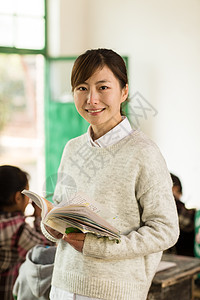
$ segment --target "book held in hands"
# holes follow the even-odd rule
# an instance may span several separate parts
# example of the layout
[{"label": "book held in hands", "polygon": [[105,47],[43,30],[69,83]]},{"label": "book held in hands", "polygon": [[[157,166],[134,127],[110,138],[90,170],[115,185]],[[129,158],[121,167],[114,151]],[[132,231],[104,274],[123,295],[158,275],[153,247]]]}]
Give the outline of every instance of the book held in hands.
[{"label": "book held in hands", "polygon": [[57,205],[54,204],[46,199],[31,191],[27,190],[23,190],[22,193],[29,197],[37,206],[41,208],[41,212],[42,222],[48,226],[58,231],[63,234],[71,232],[76,232],[91,233],[95,234],[100,237],[106,237],[120,241],[120,235],[119,231],[110,224],[104,219],[98,215],[98,209],[95,204],[91,204],[85,196],[78,194],[70,200],[70,205],[62,201]]}]

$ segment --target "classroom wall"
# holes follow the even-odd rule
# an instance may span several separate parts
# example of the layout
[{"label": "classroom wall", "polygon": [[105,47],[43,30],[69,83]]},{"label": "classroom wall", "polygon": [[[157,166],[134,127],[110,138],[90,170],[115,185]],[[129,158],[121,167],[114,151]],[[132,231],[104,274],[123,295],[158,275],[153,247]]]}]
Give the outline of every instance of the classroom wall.
[{"label": "classroom wall", "polygon": [[[179,176],[183,185],[183,201],[189,206],[200,207],[200,197],[197,189],[200,179],[200,141],[199,137],[200,121],[199,115],[200,109],[200,103],[199,99],[200,93],[200,33],[200,0],[194,0],[108,0],[49,0],[51,15],[49,21],[49,54],[56,56],[78,55],[88,48],[105,47],[114,49],[121,54],[129,56],[129,74],[131,106],[137,114],[131,113],[132,122],[135,127],[139,127],[158,144],[166,160],[169,170]],[[57,11],[51,9],[52,5],[57,6]]]}]

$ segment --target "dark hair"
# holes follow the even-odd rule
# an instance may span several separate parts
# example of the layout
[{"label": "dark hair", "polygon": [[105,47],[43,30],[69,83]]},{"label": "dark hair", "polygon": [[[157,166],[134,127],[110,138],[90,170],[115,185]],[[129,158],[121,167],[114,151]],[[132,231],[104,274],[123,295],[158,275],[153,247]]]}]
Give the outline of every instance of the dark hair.
[{"label": "dark hair", "polygon": [[28,185],[29,174],[23,171],[19,168],[14,166],[8,165],[3,165],[1,166],[0,167],[0,207],[9,206],[13,205],[15,203],[14,201],[14,197],[16,193],[16,192],[21,191],[26,188],[27,183]]},{"label": "dark hair", "polygon": [[170,174],[172,179],[173,185],[174,186],[175,186],[179,187],[179,191],[182,195],[182,185],[180,179],[175,175],[171,173]]},{"label": "dark hair", "polygon": [[[101,48],[97,49],[88,50],[77,58],[75,62],[72,70],[71,79],[72,93],[76,86],[83,83],[94,74],[94,73],[98,68],[102,69],[105,65],[112,71],[114,75],[119,81],[121,89],[125,87],[128,82],[127,69],[124,61],[122,57],[111,49],[105,49]],[[122,108],[121,111],[122,114]]]}]

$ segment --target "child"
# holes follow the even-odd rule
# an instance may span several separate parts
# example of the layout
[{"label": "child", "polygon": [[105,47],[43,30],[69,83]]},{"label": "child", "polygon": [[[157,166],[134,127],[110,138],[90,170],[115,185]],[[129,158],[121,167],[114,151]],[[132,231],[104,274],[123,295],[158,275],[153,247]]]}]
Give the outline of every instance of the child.
[{"label": "child", "polygon": [[179,238],[177,242],[174,246],[177,255],[192,256],[194,256],[194,236],[195,238],[194,222],[196,209],[190,209],[186,208],[185,204],[181,201],[182,193],[182,185],[180,179],[175,175],[171,173],[171,177],[173,182],[173,185],[172,190],[175,201],[177,208],[179,220],[180,233]]},{"label": "child", "polygon": [[13,299],[12,293],[13,285],[18,274],[18,270],[20,266],[25,259],[27,251],[37,244],[52,244],[43,235],[40,230],[41,210],[35,209],[34,215],[35,219],[33,228],[25,222],[24,212],[29,200],[25,195],[21,194],[21,190],[29,188],[28,179],[28,174],[17,167],[8,165],[2,165],[0,168],[0,300],[9,300]]},{"label": "child", "polygon": [[63,184],[62,174],[68,174],[76,183],[77,191],[86,194],[105,208],[99,214],[109,222],[121,232],[121,243],[103,237],[99,238],[93,234],[71,233],[61,238],[47,226],[43,226],[44,234],[57,238],[58,244],[54,267],[50,300],[83,299],[126,300],[142,300],[146,299],[148,291],[164,250],[175,244],[178,237],[179,231],[177,211],[172,193],[172,182],[165,162],[157,146],[139,130],[133,130],[127,118],[121,114],[121,106],[126,100],[128,96],[128,83],[126,67],[122,57],[110,49],[95,49],[87,51],[78,57],[73,66],[71,80],[76,108],[79,113],[90,125],[87,133],[68,142],[64,150],[59,169],[59,179],[55,188],[54,201],[58,203],[67,197],[67,183]]},{"label": "child", "polygon": [[28,251],[26,256],[26,260],[21,266],[19,270],[19,275],[16,280],[14,286],[13,290],[13,294],[15,299],[24,300],[37,300],[35,299],[47,300],[49,299],[49,295],[51,283],[52,274],[53,270],[56,246],[50,246],[37,245]]}]

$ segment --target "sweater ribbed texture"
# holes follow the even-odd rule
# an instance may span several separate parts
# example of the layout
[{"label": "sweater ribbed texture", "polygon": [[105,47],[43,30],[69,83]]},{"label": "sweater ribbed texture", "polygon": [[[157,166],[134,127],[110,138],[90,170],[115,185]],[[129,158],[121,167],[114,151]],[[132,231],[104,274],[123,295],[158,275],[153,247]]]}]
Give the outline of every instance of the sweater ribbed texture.
[{"label": "sweater ribbed texture", "polygon": [[59,242],[55,262],[52,284],[57,287],[78,294],[108,300],[145,300],[152,280],[162,255],[162,251],[170,247],[176,242],[179,233],[177,212],[172,192],[172,182],[165,162],[157,146],[140,131],[135,131],[119,142],[106,148],[97,148],[89,146],[85,134],[68,142],[64,150],[58,174],[58,182],[55,190],[54,201],[58,203],[64,199],[66,200],[73,192],[82,192],[88,195],[90,199],[94,199],[103,208],[99,214],[120,231],[122,241],[118,244],[105,238],[99,238],[92,234],[87,234],[84,242],[83,253],[78,252],[61,239]]}]

